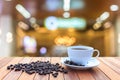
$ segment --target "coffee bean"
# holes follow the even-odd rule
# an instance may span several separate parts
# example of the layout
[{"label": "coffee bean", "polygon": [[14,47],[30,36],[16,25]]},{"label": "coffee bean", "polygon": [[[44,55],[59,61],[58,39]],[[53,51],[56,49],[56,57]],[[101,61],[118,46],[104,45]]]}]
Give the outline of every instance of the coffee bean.
[{"label": "coffee bean", "polygon": [[15,71],[20,71],[22,69],[16,68]]},{"label": "coffee bean", "polygon": [[55,64],[59,66],[59,63],[57,63]]},{"label": "coffee bean", "polygon": [[84,66],[86,65],[81,65],[80,63],[80,65],[72,61],[66,60],[64,63],[66,64],[78,66]]},{"label": "coffee bean", "polygon": [[63,70],[64,68],[65,67],[60,68]]},{"label": "coffee bean", "polygon": [[26,70],[22,69],[22,73],[23,72]]},{"label": "coffee bean", "polygon": [[63,70],[63,71],[65,74],[69,72],[68,71],[64,69]]},{"label": "coffee bean", "polygon": [[32,71],[28,71],[27,70],[28,74],[32,74],[36,72]]},{"label": "coffee bean", "polygon": [[10,70],[10,66],[9,67],[8,65],[7,70]]},{"label": "coffee bean", "polygon": [[13,70],[15,68],[13,67],[10,69]]},{"label": "coffee bean", "polygon": [[55,77],[59,76],[58,75],[58,73],[53,73],[52,75]]},{"label": "coffee bean", "polygon": [[42,75],[43,75],[43,71],[39,71],[39,74]]},{"label": "coffee bean", "polygon": [[12,65],[11,63],[10,67],[14,66]]},{"label": "coffee bean", "polygon": [[[63,67],[59,65],[61,64],[57,63],[53,64],[48,61],[44,62],[45,61],[35,61],[37,62],[32,62],[28,64],[29,63],[22,64],[24,63],[19,63],[14,65],[12,64],[9,66],[7,66],[7,70],[9,70],[20,71],[25,72],[31,75],[31,74],[36,73],[38,73],[40,75],[52,74],[54,76],[52,77],[57,77],[58,76],[58,72],[67,73],[69,72]],[[70,62],[69,62],[70,64],[74,64]],[[68,63],[68,61],[66,62]]]}]

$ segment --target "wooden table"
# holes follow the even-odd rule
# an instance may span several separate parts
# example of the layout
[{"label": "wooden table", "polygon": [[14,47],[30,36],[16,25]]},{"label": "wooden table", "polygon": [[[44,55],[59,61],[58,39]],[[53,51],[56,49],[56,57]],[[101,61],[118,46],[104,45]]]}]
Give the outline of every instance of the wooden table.
[{"label": "wooden table", "polygon": [[[97,59],[100,61],[100,65],[91,69],[81,71],[79,70],[73,70],[66,67],[60,63],[60,59],[62,58],[58,57],[33,57],[35,58],[31,57],[16,57],[12,58],[8,57],[9,58],[4,58],[0,57],[0,80],[120,80],[120,57],[101,57]],[[69,70],[68,74],[59,73],[59,74],[56,79],[51,75],[44,75],[34,74],[30,75],[24,72],[18,71],[17,72],[8,70],[7,71],[6,67],[11,64],[24,63],[28,63],[33,61],[37,61],[39,60],[44,61],[48,61],[48,60],[52,63],[57,63],[57,62],[61,64],[63,66]]]}]

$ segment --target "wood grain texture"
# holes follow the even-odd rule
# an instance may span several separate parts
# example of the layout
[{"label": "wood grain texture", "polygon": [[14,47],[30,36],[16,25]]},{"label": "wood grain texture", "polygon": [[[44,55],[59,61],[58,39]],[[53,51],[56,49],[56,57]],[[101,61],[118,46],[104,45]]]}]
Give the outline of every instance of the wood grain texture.
[{"label": "wood grain texture", "polygon": [[117,60],[112,59],[112,61],[109,57],[109,59],[107,58],[105,58],[100,61],[102,61],[113,70],[119,74],[120,76],[120,65],[119,67],[120,63],[116,64]]},{"label": "wood grain texture", "polygon": [[103,72],[97,67],[90,69],[89,71],[93,76],[95,80],[110,80],[109,77],[105,76],[107,75],[103,73],[105,72]]},{"label": "wood grain texture", "polygon": [[106,58],[107,62],[108,60],[109,62],[110,63],[119,68],[120,68],[120,60],[119,60],[115,58],[109,57],[111,58]]},{"label": "wood grain texture", "polygon": [[0,60],[0,68],[1,68],[13,59],[14,58],[4,58]]},{"label": "wood grain texture", "polygon": [[[60,62],[61,58],[59,57],[33,57],[35,58],[31,57],[16,57],[11,58],[7,57],[9,58],[0,57],[0,80],[120,80],[120,57],[101,57],[97,59],[101,62],[100,63],[98,66],[91,69],[85,70],[74,70],[67,67],[60,63],[62,62]],[[68,70],[68,74],[59,73],[59,74],[56,79],[51,75],[40,75],[36,73],[31,75],[28,74],[24,72],[18,71],[14,71],[13,69],[13,71],[5,69],[11,64],[26,63],[28,63],[38,61],[38,60],[41,61],[51,61],[49,62],[56,64],[54,63],[58,63],[64,67]]]},{"label": "wood grain texture", "polygon": [[14,57],[12,61],[11,61],[6,65],[0,69],[0,80],[1,80],[6,76],[7,76],[8,73],[12,71],[8,70],[7,71],[7,66],[12,65],[10,64],[15,64],[21,61],[23,58],[21,57],[18,58],[17,56],[15,59]]},{"label": "wood grain texture", "polygon": [[68,74],[64,74],[64,76],[65,80],[79,80],[79,78],[76,72],[74,71],[76,70],[68,69]]},{"label": "wood grain texture", "polygon": [[84,70],[80,71],[82,70],[78,70],[76,71],[78,75],[80,80],[85,80],[89,79],[90,80],[95,80],[95,79],[89,71],[90,70]]},{"label": "wood grain texture", "polygon": [[[19,77],[22,73],[22,71],[12,71],[6,75],[3,79],[4,80],[18,80]],[[30,62],[32,58],[28,57],[26,57],[21,61],[19,62],[22,63],[29,63]]]},{"label": "wood grain texture", "polygon": [[74,70],[65,66],[66,65],[62,65],[64,68],[68,70],[68,74],[64,74],[64,80],[79,80],[79,78],[76,72],[76,70]]},{"label": "wood grain texture", "polygon": [[0,61],[1,60],[5,57],[0,57]]},{"label": "wood grain texture", "polygon": [[[63,73],[60,73],[59,71],[57,78],[54,78],[51,74],[50,76],[50,80],[64,80],[64,78]],[[58,64],[62,65],[60,61],[62,59],[59,57],[53,57],[55,58],[51,58],[51,63],[53,64],[60,63]]]},{"label": "wood grain texture", "polygon": [[112,80],[119,80],[120,79],[120,75],[118,74],[113,70],[106,64],[101,60],[105,58],[99,58],[99,59],[101,62],[99,66],[98,66],[108,77]]}]

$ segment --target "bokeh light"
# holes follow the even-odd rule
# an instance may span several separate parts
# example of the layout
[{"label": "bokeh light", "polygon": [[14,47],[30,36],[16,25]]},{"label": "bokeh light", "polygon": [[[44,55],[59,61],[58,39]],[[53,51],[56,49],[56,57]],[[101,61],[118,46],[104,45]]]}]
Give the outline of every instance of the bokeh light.
[{"label": "bokeh light", "polygon": [[45,47],[41,47],[39,51],[39,52],[41,55],[45,55],[47,52],[47,48]]}]

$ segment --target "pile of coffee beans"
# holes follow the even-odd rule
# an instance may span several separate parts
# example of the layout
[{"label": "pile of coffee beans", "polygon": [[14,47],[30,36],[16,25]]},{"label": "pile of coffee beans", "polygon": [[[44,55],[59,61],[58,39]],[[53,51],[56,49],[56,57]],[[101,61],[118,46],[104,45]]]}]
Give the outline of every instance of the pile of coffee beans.
[{"label": "pile of coffee beans", "polygon": [[59,72],[67,74],[65,73],[69,73],[68,72],[64,67],[60,66],[60,64],[59,63],[53,64],[52,64],[48,61],[35,61],[37,62],[25,63],[26,64],[20,63],[16,64],[12,65],[12,64],[8,66],[7,65],[7,70],[9,70],[20,71],[25,72],[29,74],[38,73],[40,75],[44,75],[51,74],[55,77],[57,77]]},{"label": "pile of coffee beans", "polygon": [[66,64],[78,66],[86,66],[84,65],[78,64],[72,61],[68,60],[67,59],[64,63]]}]

